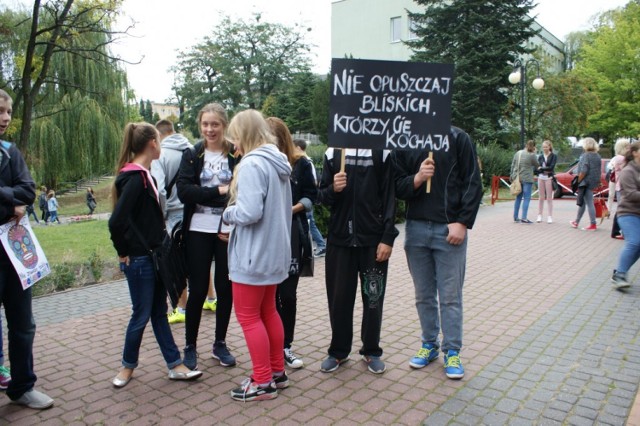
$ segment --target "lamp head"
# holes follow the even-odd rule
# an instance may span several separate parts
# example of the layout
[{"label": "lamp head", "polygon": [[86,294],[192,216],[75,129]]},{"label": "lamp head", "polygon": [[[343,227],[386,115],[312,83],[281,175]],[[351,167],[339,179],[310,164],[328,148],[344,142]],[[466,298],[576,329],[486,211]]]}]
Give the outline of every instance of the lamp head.
[{"label": "lamp head", "polygon": [[520,83],[521,79],[521,74],[519,70],[516,70],[509,74],[509,75],[508,79],[511,84],[516,84]]},{"label": "lamp head", "polygon": [[544,81],[541,77],[537,77],[537,78],[533,80],[532,85],[533,88],[537,90],[540,90],[544,88]]}]

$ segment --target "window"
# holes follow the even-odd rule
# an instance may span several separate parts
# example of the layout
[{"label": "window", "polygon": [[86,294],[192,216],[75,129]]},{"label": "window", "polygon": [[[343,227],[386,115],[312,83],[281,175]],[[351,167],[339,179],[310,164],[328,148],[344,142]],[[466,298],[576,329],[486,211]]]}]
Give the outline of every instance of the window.
[{"label": "window", "polygon": [[391,42],[397,42],[401,41],[401,17],[392,17],[390,21],[391,26]]},{"label": "window", "polygon": [[410,40],[417,39],[418,37],[418,35],[416,33],[417,25],[415,21],[410,18],[408,19],[409,33],[409,38]]}]

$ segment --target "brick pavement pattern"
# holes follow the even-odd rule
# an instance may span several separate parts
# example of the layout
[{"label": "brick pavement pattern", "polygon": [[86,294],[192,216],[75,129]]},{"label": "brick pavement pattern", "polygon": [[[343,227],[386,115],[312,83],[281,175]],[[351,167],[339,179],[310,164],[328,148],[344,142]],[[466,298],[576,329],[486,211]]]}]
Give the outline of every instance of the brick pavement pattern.
[{"label": "brick pavement pattern", "polygon": [[[567,223],[575,214],[573,201],[556,201],[555,224],[511,224],[512,202],[481,209],[476,227],[470,234],[465,303],[464,345],[462,356],[467,376],[459,382],[446,379],[442,367],[442,358],[422,370],[412,370],[407,362],[420,346],[420,330],[414,303],[413,285],[405,261],[402,236],[397,240],[390,267],[381,342],[388,371],[382,376],[372,375],[357,357],[361,305],[357,302],[352,360],[330,375],[319,371],[320,362],[326,355],[330,332],[324,285],[324,260],[316,261],[316,278],[300,280],[298,318],[294,350],[305,360],[305,369],[289,372],[292,385],[275,400],[256,403],[232,402],[227,393],[247,376],[251,361],[234,314],[228,336],[228,345],[239,360],[236,368],[222,368],[210,356],[214,317],[210,312],[204,314],[200,334],[200,368],[205,372],[202,379],[193,383],[170,382],[150,327],[145,334],[138,368],[130,385],[117,391],[109,384],[119,367],[124,333],[130,310],[126,283],[114,282],[35,299],[34,310],[38,327],[34,352],[38,387],[56,399],[55,407],[40,413],[8,404],[0,405],[0,422],[20,425],[35,424],[260,424],[419,424],[426,420],[426,424],[623,424],[637,394],[640,365],[637,357],[640,326],[637,320],[640,285],[623,294],[612,290],[608,280],[622,243],[609,238],[610,220],[594,234],[571,229]],[[177,344],[184,346],[184,325],[172,325]],[[631,274],[637,282],[637,268]],[[532,202],[531,213],[538,203]]]}]

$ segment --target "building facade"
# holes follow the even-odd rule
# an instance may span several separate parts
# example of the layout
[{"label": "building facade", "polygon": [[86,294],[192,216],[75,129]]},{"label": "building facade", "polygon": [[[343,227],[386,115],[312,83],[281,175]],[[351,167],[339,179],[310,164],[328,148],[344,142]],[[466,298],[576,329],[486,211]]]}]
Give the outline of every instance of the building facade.
[{"label": "building facade", "polygon": [[[412,30],[413,25],[406,11],[419,12],[423,9],[412,0],[340,0],[332,2],[332,40],[331,45],[333,58],[353,57],[359,59],[408,61],[413,52],[402,42],[416,38]],[[540,50],[545,64],[550,72],[559,72],[563,70],[565,62],[564,49],[564,43],[534,21],[534,29],[540,29],[539,35],[533,37],[527,42],[529,46]]]}]

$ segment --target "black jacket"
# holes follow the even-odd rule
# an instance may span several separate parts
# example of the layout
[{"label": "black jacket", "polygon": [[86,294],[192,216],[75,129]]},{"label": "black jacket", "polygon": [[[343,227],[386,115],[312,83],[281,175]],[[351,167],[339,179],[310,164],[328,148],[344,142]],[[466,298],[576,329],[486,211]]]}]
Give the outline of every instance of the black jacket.
[{"label": "black jacket", "polygon": [[426,184],[421,185],[418,189],[414,189],[414,178],[422,163],[428,156],[428,151],[398,151],[394,152],[396,169],[395,181],[397,198],[407,200],[406,213],[406,219],[430,221],[437,223],[461,223],[466,225],[469,230],[473,227],[482,197],[482,185],[475,147],[470,138],[465,132],[458,128],[452,126],[449,136],[449,151],[442,150],[433,152],[433,157],[435,164],[435,173],[432,179],[431,193],[426,194]]},{"label": "black jacket", "polygon": [[[312,165],[311,161],[305,157],[301,157],[294,165],[292,170],[291,179],[292,202],[294,206],[303,199],[307,199],[311,209],[317,199],[318,191],[313,173]],[[308,233],[308,223],[305,210],[296,214],[302,224],[304,231]]]},{"label": "black jacket", "polygon": [[[201,140],[191,149],[186,149],[183,153],[178,178],[176,185],[179,199],[184,205],[183,227],[184,233],[184,237],[187,238],[191,220],[198,204],[209,207],[226,207],[228,200],[228,195],[221,195],[218,186],[210,187],[205,187],[201,186],[200,175],[204,166],[204,144]],[[229,170],[233,172],[236,164],[240,160],[235,158],[231,151],[228,155],[228,160]]]},{"label": "black jacket", "polygon": [[20,152],[14,144],[8,142],[0,141],[0,224],[4,224],[10,220],[14,215],[15,211],[15,207],[23,205],[27,206],[33,204],[36,196],[35,189],[35,184],[31,176],[27,166]]},{"label": "black jacket", "polygon": [[557,156],[555,153],[551,152],[548,158],[548,162],[546,164],[545,161],[544,154],[540,154],[538,157],[538,162],[541,166],[536,170],[537,174],[544,174],[548,176],[554,176],[555,167],[557,162]]},{"label": "black jacket", "polygon": [[325,154],[323,170],[318,196],[320,202],[330,207],[331,212],[329,225],[328,240],[331,244],[346,247],[371,247],[382,243],[392,246],[398,234],[395,224],[395,194],[393,182],[393,168],[392,159],[388,151],[347,149],[346,163],[347,185],[343,192],[337,193],[333,190],[334,175],[340,171],[339,154],[334,156],[334,148],[329,148]]},{"label": "black jacket", "polygon": [[142,235],[148,247],[153,250],[161,245],[165,234],[165,224],[162,211],[155,193],[143,171],[128,171],[119,173],[115,181],[115,185],[118,197],[117,203],[109,220],[109,229],[114,247],[120,257],[131,256],[142,256],[150,254],[141,240],[131,227],[130,219]]}]

